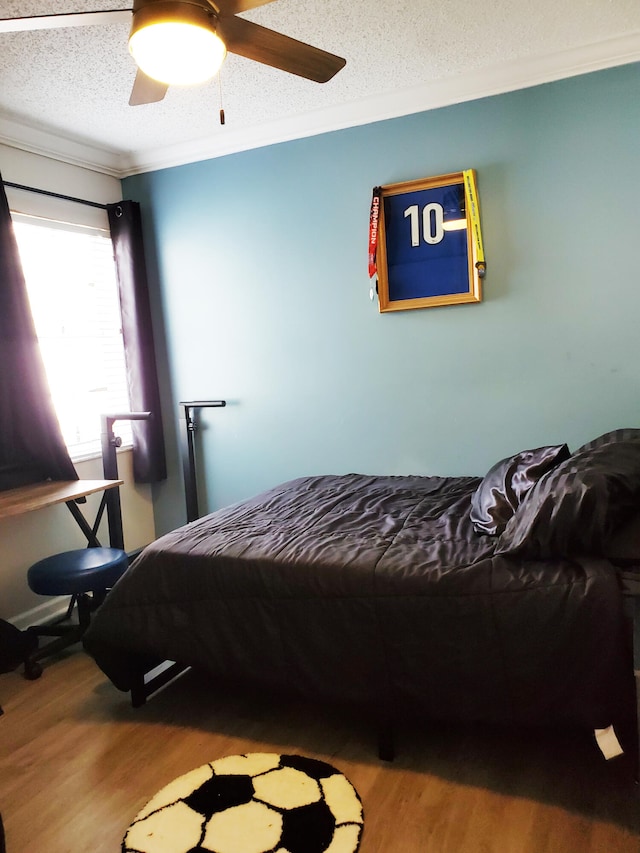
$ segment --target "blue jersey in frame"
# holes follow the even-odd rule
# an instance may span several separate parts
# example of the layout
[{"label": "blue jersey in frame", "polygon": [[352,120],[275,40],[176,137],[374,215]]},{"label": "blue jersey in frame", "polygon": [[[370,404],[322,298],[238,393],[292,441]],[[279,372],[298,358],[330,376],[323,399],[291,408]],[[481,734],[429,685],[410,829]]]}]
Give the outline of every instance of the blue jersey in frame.
[{"label": "blue jersey in frame", "polygon": [[384,197],[384,210],[389,299],[393,301],[467,293],[469,289],[469,265],[464,188],[461,183],[424,189]]}]

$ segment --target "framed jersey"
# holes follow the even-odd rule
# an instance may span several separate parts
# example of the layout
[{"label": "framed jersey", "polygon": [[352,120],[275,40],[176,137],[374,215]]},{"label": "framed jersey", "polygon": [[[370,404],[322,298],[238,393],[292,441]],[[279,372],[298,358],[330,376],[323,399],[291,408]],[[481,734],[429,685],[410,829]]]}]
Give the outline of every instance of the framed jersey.
[{"label": "framed jersey", "polygon": [[467,171],[379,187],[377,207],[377,243],[375,263],[378,279],[379,310],[383,312],[475,302],[482,300],[481,280],[486,269],[481,234],[475,171]]}]

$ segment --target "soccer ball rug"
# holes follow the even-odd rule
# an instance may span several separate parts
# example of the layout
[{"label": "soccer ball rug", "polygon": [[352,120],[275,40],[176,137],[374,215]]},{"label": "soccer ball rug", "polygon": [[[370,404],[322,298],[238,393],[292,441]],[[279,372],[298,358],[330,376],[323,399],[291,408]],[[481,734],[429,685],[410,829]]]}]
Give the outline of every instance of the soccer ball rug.
[{"label": "soccer ball rug", "polygon": [[156,794],[139,813],[129,828],[122,843],[122,853],[356,853],[364,824],[361,801],[349,780],[329,764],[303,756],[265,753],[249,753],[225,757],[199,767],[176,779]]}]

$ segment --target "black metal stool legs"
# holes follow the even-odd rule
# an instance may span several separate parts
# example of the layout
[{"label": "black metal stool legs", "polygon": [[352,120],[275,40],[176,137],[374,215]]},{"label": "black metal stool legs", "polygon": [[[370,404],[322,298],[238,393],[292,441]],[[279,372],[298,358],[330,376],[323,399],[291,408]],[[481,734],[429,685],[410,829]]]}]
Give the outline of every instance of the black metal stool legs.
[{"label": "black metal stool legs", "polygon": [[[33,626],[27,630],[39,637],[54,637],[52,641],[36,649],[30,654],[25,662],[25,677],[30,678],[37,678],[41,673],[41,668],[37,662],[46,657],[53,655],[67,647],[80,641],[90,624],[91,614],[103,601],[107,591],[98,591],[91,594],[83,593],[73,595],[68,610],[64,616],[48,624]],[[77,606],[77,623],[66,624],[72,615],[74,606]]]}]

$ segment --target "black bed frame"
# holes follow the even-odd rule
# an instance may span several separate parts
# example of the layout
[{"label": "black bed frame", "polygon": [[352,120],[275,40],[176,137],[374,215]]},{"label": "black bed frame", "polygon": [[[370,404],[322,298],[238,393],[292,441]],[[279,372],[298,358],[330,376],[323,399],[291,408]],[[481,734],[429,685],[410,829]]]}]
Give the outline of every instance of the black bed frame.
[{"label": "black bed frame", "polygon": [[[171,661],[165,661],[147,672],[139,674],[130,691],[132,707],[137,708],[143,706],[150,697],[189,671],[191,666]],[[391,714],[383,713],[378,715],[377,726],[378,755],[381,760],[392,762],[395,756],[393,725]]]}]

